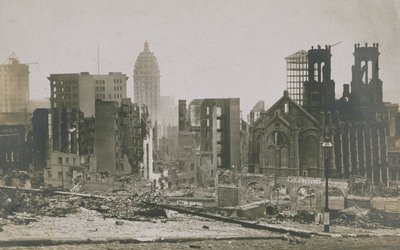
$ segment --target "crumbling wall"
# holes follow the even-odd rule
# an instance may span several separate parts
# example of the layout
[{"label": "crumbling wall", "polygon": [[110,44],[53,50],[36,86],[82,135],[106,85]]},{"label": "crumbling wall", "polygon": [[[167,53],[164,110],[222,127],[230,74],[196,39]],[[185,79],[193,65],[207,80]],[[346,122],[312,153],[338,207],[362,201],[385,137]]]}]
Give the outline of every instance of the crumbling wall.
[{"label": "crumbling wall", "polygon": [[[242,205],[254,202],[254,193],[257,193],[258,200],[266,199],[273,200],[286,200],[290,210],[294,211],[301,210],[321,211],[324,206],[325,184],[325,180],[320,178],[302,177],[278,177],[253,174],[242,174],[238,176],[239,182],[238,190],[240,199],[239,202]],[[344,209],[345,205],[345,198],[348,193],[348,184],[346,180],[333,179],[329,179],[329,199],[330,203],[334,209]]]},{"label": "crumbling wall", "polygon": [[233,207],[239,205],[239,195],[238,188],[233,186],[219,186],[218,189],[217,196],[218,194],[217,199],[218,207]]}]

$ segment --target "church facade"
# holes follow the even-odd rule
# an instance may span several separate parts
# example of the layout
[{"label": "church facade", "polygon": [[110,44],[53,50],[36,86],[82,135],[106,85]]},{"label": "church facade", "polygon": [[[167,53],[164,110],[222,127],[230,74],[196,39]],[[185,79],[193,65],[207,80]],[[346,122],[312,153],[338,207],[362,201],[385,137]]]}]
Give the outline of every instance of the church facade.
[{"label": "church facade", "polygon": [[354,53],[355,62],[352,68],[352,79],[351,84],[344,84],[342,97],[335,100],[335,83],[331,78],[331,46],[313,48],[308,51],[308,80],[304,84],[303,106],[301,106],[291,99],[285,90],[283,97],[279,100],[256,120],[250,123],[249,162],[252,172],[278,176],[299,176],[324,177],[324,153],[321,147],[322,142],[327,138],[334,144],[329,159],[329,176],[333,178],[365,177],[374,185],[381,184],[387,185],[391,179],[387,156],[387,123],[384,119],[384,108],[382,92],[382,82],[379,78],[379,45],[374,43],[373,46],[355,44]]}]

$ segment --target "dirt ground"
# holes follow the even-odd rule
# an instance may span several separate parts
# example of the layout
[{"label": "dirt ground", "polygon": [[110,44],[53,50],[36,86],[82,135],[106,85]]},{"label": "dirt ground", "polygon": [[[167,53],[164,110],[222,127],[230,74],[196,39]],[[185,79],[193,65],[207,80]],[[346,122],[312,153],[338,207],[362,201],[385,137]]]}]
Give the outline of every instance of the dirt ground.
[{"label": "dirt ground", "polygon": [[[151,222],[130,221],[111,218],[103,218],[99,212],[82,208],[75,214],[70,214],[65,217],[36,217],[37,221],[26,225],[7,224],[3,227],[4,231],[0,233],[0,241],[13,240],[31,240],[50,239],[57,240],[80,239],[102,240],[107,239],[135,239],[143,241],[154,241],[168,239],[186,238],[186,241],[174,243],[156,243],[122,244],[117,242],[104,244],[61,245],[37,247],[9,247],[5,249],[119,249],[252,249],[400,249],[400,230],[361,230],[343,227],[331,227],[333,232],[364,233],[384,234],[392,236],[368,237],[357,238],[353,237],[325,237],[317,236],[309,239],[301,238],[293,238],[279,239],[283,235],[263,230],[259,230],[244,228],[238,225],[215,221],[193,216],[176,214],[173,218],[166,220],[155,220]],[[298,227],[303,229],[316,230],[322,229],[322,225],[301,225],[291,224],[283,226]],[[199,241],[195,239],[213,238]],[[233,239],[247,237],[248,239]],[[249,239],[258,237],[264,239]],[[19,216],[28,216],[26,213]],[[222,238],[231,238],[227,241]]]},{"label": "dirt ground", "polygon": [[131,249],[147,250],[178,249],[234,249],[290,249],[296,250],[311,249],[309,250],[318,249],[337,249],[341,250],[350,249],[364,249],[368,250],[385,249],[399,249],[400,245],[400,237],[381,237],[359,238],[337,238],[315,237],[313,238],[304,240],[303,243],[291,244],[287,241],[274,239],[268,240],[223,240],[219,241],[213,240],[198,241],[175,243],[156,243],[134,244],[121,244],[117,243],[107,244],[77,245],[65,245],[46,247],[18,247],[6,248],[10,250],[20,250],[25,249],[29,250],[36,249],[48,249],[52,250],[59,249],[64,250],[75,249],[92,250]]},{"label": "dirt ground", "polygon": [[178,215],[167,220],[154,220],[150,222],[120,220],[112,218],[103,218],[99,212],[80,208],[79,212],[75,214],[69,214],[65,217],[35,217],[38,221],[25,225],[8,224],[3,227],[4,232],[0,232],[0,241],[12,240],[19,239],[17,240],[58,239],[89,239],[94,240],[108,238],[132,238],[149,241],[165,238],[191,238],[196,237],[200,238],[213,237],[265,237],[279,235],[267,231],[257,230],[244,228],[238,225],[215,221],[198,217],[182,216]]}]

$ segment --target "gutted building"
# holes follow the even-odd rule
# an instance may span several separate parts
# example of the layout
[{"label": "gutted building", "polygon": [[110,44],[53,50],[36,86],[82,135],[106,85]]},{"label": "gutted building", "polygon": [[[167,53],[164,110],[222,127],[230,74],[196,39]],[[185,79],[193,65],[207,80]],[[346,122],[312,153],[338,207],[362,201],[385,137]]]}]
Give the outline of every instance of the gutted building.
[{"label": "gutted building", "polygon": [[256,121],[251,126],[250,133],[250,147],[253,152],[251,159],[255,172],[280,176],[302,176],[323,177],[324,171],[322,151],[320,145],[327,136],[333,143],[333,156],[331,160],[329,176],[339,178],[349,178],[355,176],[368,178],[372,184],[388,184],[391,178],[387,160],[387,123],[384,118],[384,107],[382,93],[382,82],[379,78],[379,67],[378,63],[379,47],[375,42],[372,46],[356,44],[354,54],[355,60],[352,70],[352,78],[351,85],[344,84],[342,98],[335,100],[335,84],[331,77],[331,52],[329,46],[314,48],[308,51],[308,80],[304,84],[303,106],[297,105],[295,101],[289,97],[288,92]]},{"label": "gutted building", "polygon": [[301,50],[285,58],[286,62],[286,88],[289,92],[289,96],[297,103],[302,106],[303,102],[304,82],[308,80],[308,60],[307,51]]}]

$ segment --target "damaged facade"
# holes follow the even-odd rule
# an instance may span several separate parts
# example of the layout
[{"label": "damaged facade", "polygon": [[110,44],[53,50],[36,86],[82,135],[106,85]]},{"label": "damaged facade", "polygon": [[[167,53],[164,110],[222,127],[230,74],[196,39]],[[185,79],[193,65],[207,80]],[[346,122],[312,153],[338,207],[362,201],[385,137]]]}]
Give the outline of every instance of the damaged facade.
[{"label": "damaged facade", "polygon": [[384,107],[382,93],[382,82],[379,78],[379,45],[374,43],[373,46],[355,44],[355,62],[352,68],[352,78],[351,85],[345,84],[342,97],[338,100],[335,99],[335,84],[331,77],[331,55],[330,46],[314,48],[308,51],[308,80],[304,84],[303,105],[301,106],[289,97],[289,93],[285,91],[284,96],[256,120],[251,121],[249,150],[254,151],[249,160],[254,167],[253,172],[269,175],[284,176],[301,176],[324,177],[323,157],[320,143],[328,136],[334,144],[332,161],[329,176],[339,178],[349,178],[353,176],[359,176],[367,178],[374,184],[383,184],[388,185],[392,178],[387,162],[386,134],[387,128],[387,122],[383,119]]},{"label": "damaged facade", "polygon": [[150,145],[153,138],[151,136],[153,130],[149,127],[148,112],[145,106],[139,108],[138,104],[131,103],[130,99],[122,99],[121,104],[115,101],[109,101],[95,100],[95,117],[85,117],[78,109],[68,108],[36,109],[33,116],[33,143],[35,147],[33,154],[35,171],[44,174],[44,184],[54,186],[73,187],[73,183],[82,181],[91,182],[103,182],[114,176],[133,174],[145,176],[144,172],[149,171],[149,166],[152,166],[152,149]]}]

